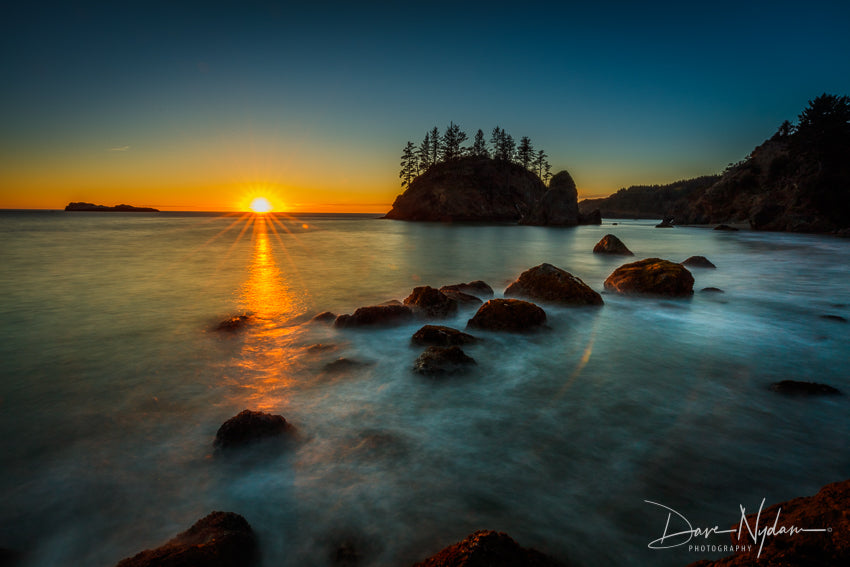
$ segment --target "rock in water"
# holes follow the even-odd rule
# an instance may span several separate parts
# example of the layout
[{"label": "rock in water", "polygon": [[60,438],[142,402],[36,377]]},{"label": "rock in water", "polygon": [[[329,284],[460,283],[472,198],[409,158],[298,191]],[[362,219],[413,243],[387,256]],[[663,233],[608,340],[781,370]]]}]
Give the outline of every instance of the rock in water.
[{"label": "rock in water", "polygon": [[246,519],[236,513],[215,511],[197,522],[186,531],[181,533],[160,547],[144,551],[134,556],[120,561],[115,567],[244,567],[255,564],[257,559],[257,547],[254,534]]},{"label": "rock in water", "polygon": [[318,314],[311,319],[311,321],[316,322],[327,323],[329,324],[334,322],[337,317],[337,315],[329,311],[325,311]]},{"label": "rock in water", "polygon": [[485,303],[468,322],[468,327],[494,331],[523,332],[537,329],[546,322],[546,314],[540,307],[532,303],[516,299],[492,299]]},{"label": "rock in water", "polygon": [[690,267],[706,268],[715,269],[716,267],[713,263],[703,256],[692,256],[681,262],[682,265]]},{"label": "rock in water", "polygon": [[413,368],[414,372],[427,375],[444,374],[451,374],[461,372],[467,370],[476,363],[474,359],[465,354],[461,347],[457,346],[429,346],[416,360]]},{"label": "rock in water", "polygon": [[413,180],[405,192],[397,197],[391,209],[384,218],[415,221],[485,221],[519,221],[546,192],[546,187],[538,176],[519,165],[510,162],[485,158],[467,157],[433,165],[424,173]]},{"label": "rock in water", "polygon": [[600,295],[581,280],[567,272],[548,263],[544,263],[523,272],[518,279],[509,286],[504,292],[505,296],[518,296],[536,300],[567,305],[601,305],[603,301]]},{"label": "rock in water", "polygon": [[224,449],[245,445],[258,440],[281,435],[291,430],[292,426],[281,416],[246,409],[223,423],[217,432],[214,443],[215,446]]},{"label": "rock in water", "polygon": [[421,562],[417,563],[412,567],[557,567],[561,565],[553,559],[536,550],[519,546],[511,537],[504,533],[486,530],[475,532],[460,542],[445,548],[436,554]]},{"label": "rock in water", "polygon": [[579,222],[579,215],[576,184],[568,172],[564,170],[557,173],[551,178],[548,189],[534,205],[529,213],[521,219],[520,224],[543,226],[576,226]]},{"label": "rock in water", "polygon": [[743,526],[742,541],[737,540],[737,525],[731,535],[733,545],[753,545],[749,551],[742,550],[734,555],[715,561],[702,561],[694,563],[689,567],[747,567],[754,566],[775,567],[808,566],[829,566],[834,567],[850,565],[850,515],[847,510],[850,499],[850,479],[824,486],[815,496],[797,498],[774,505],[761,511],[759,521],[757,504],[746,509],[755,512],[745,517],[751,530],[772,528],[776,522],[777,533],[782,526],[787,530],[792,527],[824,531],[810,531],[792,534],[767,535],[764,539],[764,545],[759,553],[759,545],[753,543],[748,534],[747,526]]},{"label": "rock in water", "polygon": [[673,222],[674,218],[672,217],[664,217],[664,218],[660,223],[655,226],[657,228],[670,228],[674,227]]},{"label": "rock in water", "polygon": [[479,297],[463,292],[451,290],[445,290],[441,288],[441,292],[447,297],[452,299],[458,302],[458,304],[479,305],[484,302]]},{"label": "rock in water", "polygon": [[449,346],[473,343],[477,340],[474,336],[446,326],[430,325],[425,325],[412,336],[411,343],[419,345]]},{"label": "rock in water", "polygon": [[460,292],[480,297],[492,297],[494,294],[493,289],[486,283],[480,280],[476,280],[471,282],[442,286],[439,290],[443,292],[452,291]]},{"label": "rock in water", "polygon": [[619,266],[604,282],[605,289],[620,293],[648,294],[670,296],[687,296],[692,295],[693,291],[694,278],[688,270],[680,264],[657,258],[650,258]]},{"label": "rock in water", "polygon": [[597,253],[623,255],[634,255],[619,238],[612,234],[606,234],[594,247],[592,252]]},{"label": "rock in water", "polygon": [[806,396],[813,395],[836,395],[842,393],[837,389],[828,385],[813,382],[809,382],[789,380],[785,380],[771,384],[771,390],[784,394],[793,395],[802,395]]},{"label": "rock in water", "polygon": [[387,304],[359,308],[351,315],[345,314],[336,318],[334,326],[338,328],[349,328],[369,326],[389,326],[402,324],[413,319],[413,312],[409,307],[397,304]]},{"label": "rock in water", "polygon": [[721,224],[717,226],[712,230],[727,231],[738,231],[739,229],[728,225],[726,224]]},{"label": "rock in water", "polygon": [[219,323],[215,329],[216,331],[235,332],[244,328],[250,320],[250,315],[236,315],[238,316],[233,316]]},{"label": "rock in water", "polygon": [[412,292],[404,301],[404,305],[412,309],[413,312],[427,317],[444,318],[457,312],[458,305],[456,300],[447,296],[440,291],[429,286],[422,286],[414,288]]}]

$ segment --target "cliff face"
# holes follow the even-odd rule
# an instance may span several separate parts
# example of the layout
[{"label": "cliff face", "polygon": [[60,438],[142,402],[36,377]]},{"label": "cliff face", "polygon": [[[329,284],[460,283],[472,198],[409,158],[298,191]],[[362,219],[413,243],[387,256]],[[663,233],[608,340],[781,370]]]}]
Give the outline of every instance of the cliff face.
[{"label": "cliff face", "polygon": [[423,174],[413,180],[405,192],[397,197],[391,211],[384,217],[389,219],[419,221],[519,221],[546,192],[546,187],[536,175],[516,164],[484,158],[463,158],[434,165]]},{"label": "cliff face", "polygon": [[553,176],[547,190],[533,206],[527,215],[521,219],[520,224],[544,226],[573,226],[579,223],[579,215],[577,199],[577,190],[575,182],[567,171],[561,171]]},{"label": "cliff face", "polygon": [[671,216],[678,218],[685,214],[704,191],[720,179],[719,174],[678,181],[668,185],[636,186],[621,189],[616,193],[606,198],[586,199],[578,204],[581,214],[587,214],[594,209],[599,209],[603,217],[612,218],[663,218]]}]

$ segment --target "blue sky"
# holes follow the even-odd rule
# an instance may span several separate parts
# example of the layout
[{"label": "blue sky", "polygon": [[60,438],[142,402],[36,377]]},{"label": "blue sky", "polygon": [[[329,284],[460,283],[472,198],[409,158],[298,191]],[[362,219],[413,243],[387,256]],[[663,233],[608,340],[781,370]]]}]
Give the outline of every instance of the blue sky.
[{"label": "blue sky", "polygon": [[493,2],[369,3],[365,5],[319,2],[302,5],[253,2],[177,6],[152,2],[23,4],[7,10],[2,25],[2,89],[0,93],[0,206],[110,195],[169,208],[224,208],[240,185],[266,183],[294,207],[366,204],[380,212],[399,191],[398,159],[406,140],[418,143],[430,127],[458,123],[470,134],[499,125],[517,138],[526,135],[548,154],[554,170],[569,169],[584,196],[608,194],[625,185],[666,182],[716,172],[744,156],[820,93],[850,94],[850,2],[691,2],[509,3]]}]

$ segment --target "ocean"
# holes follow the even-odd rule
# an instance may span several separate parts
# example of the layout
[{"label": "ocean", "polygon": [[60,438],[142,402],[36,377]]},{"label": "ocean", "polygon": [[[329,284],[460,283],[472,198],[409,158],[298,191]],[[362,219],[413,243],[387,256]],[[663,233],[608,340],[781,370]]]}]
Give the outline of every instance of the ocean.
[{"label": "ocean", "polygon": [[[0,547],[23,553],[23,566],[106,565],[159,545],[213,510],[235,511],[247,519],[259,538],[262,566],[409,566],[478,529],[504,530],[520,543],[577,565],[680,565],[729,553],[691,550],[688,545],[728,545],[728,536],[699,537],[670,549],[649,549],[664,532],[668,506],[697,526],[728,528],[740,520],[740,505],[752,512],[850,477],[850,403],[846,396],[795,398],[772,392],[769,384],[784,379],[822,382],[850,393],[850,242],[834,237],[681,227],[661,230],[646,220],[570,228],[395,222],[364,215],[221,215],[194,213],[88,213],[0,211]],[[474,332],[485,340],[463,349],[478,362],[470,374],[440,378],[424,377],[410,371],[420,349],[409,343],[422,320],[389,329],[338,330],[309,320],[322,310],[348,314],[360,306],[405,298],[416,285],[438,286],[482,279],[499,295],[524,270],[544,262],[563,268],[602,293],[604,278],[630,258],[594,255],[593,245],[606,233],[617,234],[635,254],[634,258],[707,256],[718,269],[693,269],[696,293],[689,300],[604,295],[600,309],[545,306],[549,328],[529,335]],[[220,424],[245,408],[281,414],[298,429],[296,438],[283,448],[260,445],[228,458],[211,445]],[[250,312],[251,324],[236,334],[214,330],[220,320]],[[463,330],[475,308],[464,308],[444,323]],[[337,371],[325,366],[341,357],[364,363]],[[726,293],[699,292],[710,285]]]}]

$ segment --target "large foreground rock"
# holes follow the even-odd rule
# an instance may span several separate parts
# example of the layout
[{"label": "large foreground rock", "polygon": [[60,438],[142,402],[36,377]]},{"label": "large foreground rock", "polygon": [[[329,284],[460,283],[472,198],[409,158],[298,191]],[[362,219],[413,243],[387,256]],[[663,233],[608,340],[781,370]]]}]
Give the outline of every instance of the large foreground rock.
[{"label": "large foreground rock", "polygon": [[694,278],[688,270],[680,264],[657,258],[649,258],[620,266],[603,282],[606,290],[622,293],[648,294],[670,296],[687,296],[692,295],[693,291]]},{"label": "large foreground rock", "polygon": [[353,314],[340,315],[334,322],[334,326],[338,328],[349,328],[373,326],[390,326],[402,324],[414,318],[413,312],[409,307],[399,304],[386,304],[357,308]]},{"label": "large foreground rock", "polygon": [[522,332],[537,329],[546,322],[546,314],[539,306],[526,301],[515,299],[492,299],[485,303],[468,322],[468,327],[494,331]]},{"label": "large foreground rock", "polygon": [[259,440],[282,435],[293,430],[292,426],[281,416],[246,409],[223,423],[218,430],[214,442],[215,446],[224,449],[245,445]]},{"label": "large foreground rock", "polygon": [[255,537],[251,528],[246,519],[236,513],[215,511],[197,522],[186,531],[181,533],[160,547],[147,550],[119,562],[115,567],[245,567],[256,564],[257,548]]},{"label": "large foreground rock", "polygon": [[405,192],[397,197],[391,209],[383,218],[400,220],[421,221],[519,221],[546,192],[546,187],[537,175],[517,164],[486,158],[468,157],[432,165],[425,173],[413,180]]},{"label": "large foreground rock", "polygon": [[446,346],[452,346],[472,343],[477,340],[474,336],[446,326],[438,325],[425,325],[412,336],[411,343],[419,345]]},{"label": "large foreground rock", "polygon": [[634,255],[619,238],[612,234],[607,234],[594,246],[593,251],[595,253],[622,255]]},{"label": "large foreground rock", "polygon": [[415,288],[412,292],[404,301],[404,305],[412,309],[414,313],[424,317],[444,318],[456,313],[458,308],[458,303],[456,299],[449,297],[440,291],[429,286],[421,286]]},{"label": "large foreground rock", "polygon": [[436,554],[421,562],[416,564],[412,567],[556,567],[561,565],[553,559],[536,550],[522,547],[506,534],[501,532],[481,530],[475,532],[460,542],[445,548]]},{"label": "large foreground rock", "polygon": [[[792,535],[784,534],[766,537],[759,556],[759,545],[748,537],[747,527],[743,526],[742,540],[738,542],[737,533],[732,534],[733,545],[754,545],[751,551],[743,551],[716,561],[701,561],[694,563],[690,567],[782,567],[803,566],[836,567],[850,565],[850,485],[850,480],[826,485],[814,496],[797,498],[774,505],[762,511],[758,527],[762,529],[773,527],[775,521],[777,532],[780,528],[829,529],[825,532],[803,532]],[[751,530],[755,528],[758,509],[747,517],[747,522]]]},{"label": "large foreground rock", "polygon": [[414,364],[413,370],[418,373],[428,375],[451,374],[463,372],[468,370],[476,364],[475,360],[464,353],[460,346],[430,346],[417,358]]},{"label": "large foreground rock", "polygon": [[577,277],[548,263],[544,263],[523,272],[517,280],[511,284],[504,292],[505,296],[518,296],[540,301],[568,305],[601,305],[603,301],[600,295]]},{"label": "large foreground rock", "polygon": [[578,208],[576,184],[570,174],[565,170],[557,173],[551,178],[548,189],[534,205],[529,213],[521,219],[520,224],[543,226],[574,226],[579,223],[580,217]]}]

